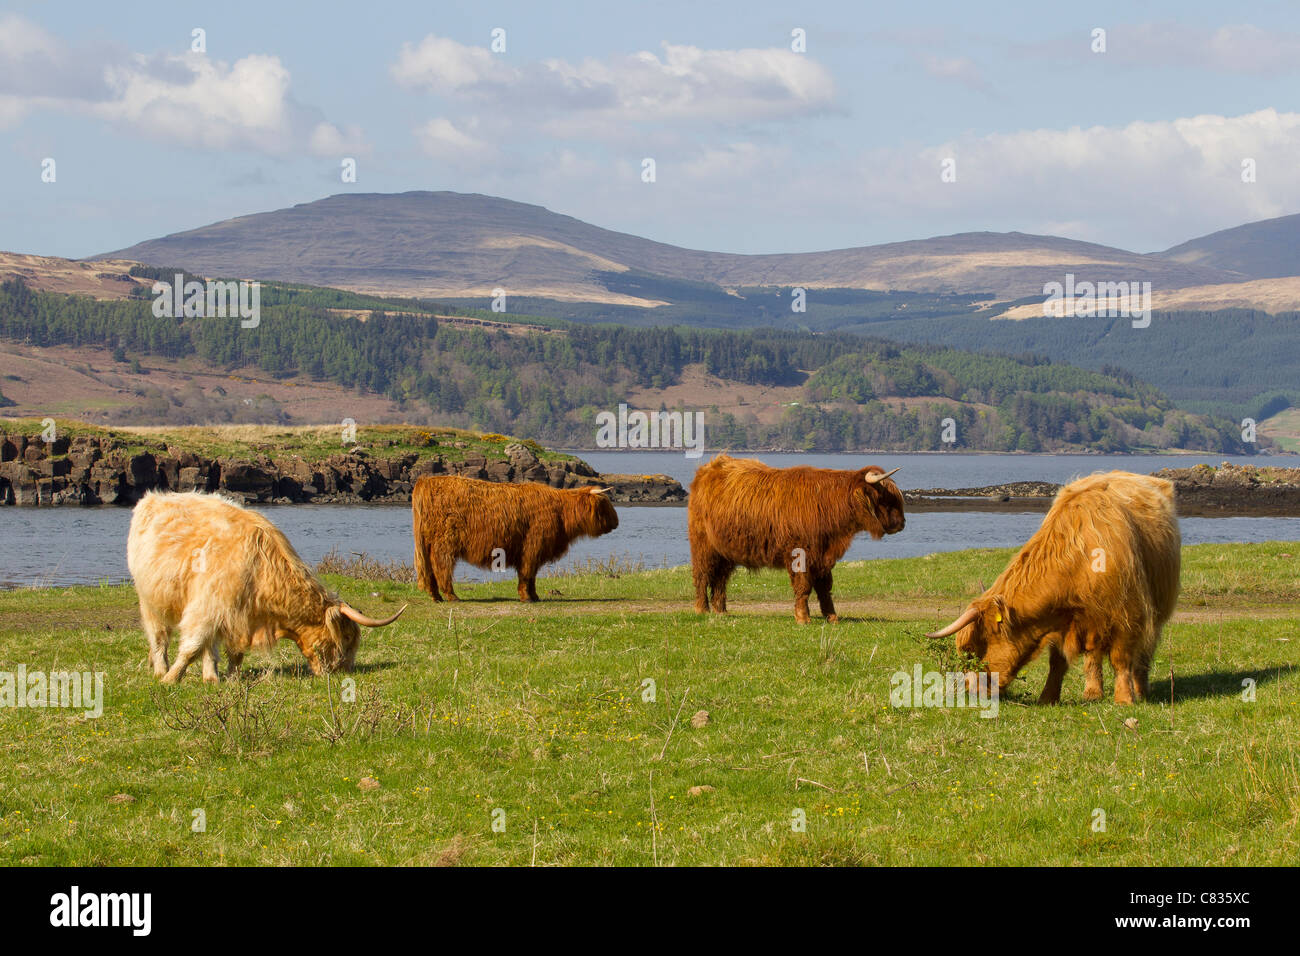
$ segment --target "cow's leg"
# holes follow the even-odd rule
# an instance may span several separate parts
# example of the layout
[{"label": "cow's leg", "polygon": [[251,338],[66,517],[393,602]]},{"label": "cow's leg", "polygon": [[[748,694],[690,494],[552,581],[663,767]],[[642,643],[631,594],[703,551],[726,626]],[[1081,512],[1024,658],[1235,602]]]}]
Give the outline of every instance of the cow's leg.
[{"label": "cow's leg", "polygon": [[792,568],[789,573],[795,600],[794,607],[795,618],[798,623],[805,624],[810,622],[810,615],[808,607],[808,602],[812,587],[811,575],[806,572],[795,572]]},{"label": "cow's leg", "polygon": [[735,565],[720,559],[715,568],[711,583],[713,611],[717,613],[727,613],[727,588],[729,579],[734,570]]},{"label": "cow's leg", "polygon": [[835,623],[839,620],[832,599],[832,572],[829,570],[814,577],[812,583],[818,599],[821,613],[828,622]]},{"label": "cow's leg", "polygon": [[1104,695],[1104,672],[1103,667],[1104,655],[1099,645],[1094,645],[1092,649],[1088,650],[1085,657],[1085,686],[1083,694],[1084,701],[1094,701],[1101,700]]},{"label": "cow's leg", "polygon": [[538,602],[539,598],[536,589],[536,580],[537,568],[521,568],[518,572],[518,584],[517,589],[520,601],[525,603]]},{"label": "cow's leg", "polygon": [[233,653],[228,651],[227,656],[228,660],[226,669],[227,677],[238,677],[244,654],[242,653]]},{"label": "cow's leg", "polygon": [[1062,684],[1069,667],[1069,659],[1056,642],[1049,642],[1048,646],[1049,654],[1049,671],[1046,683],[1038,701],[1041,705],[1053,705],[1059,703]]},{"label": "cow's leg", "polygon": [[143,628],[149,644],[148,659],[156,678],[162,678],[168,671],[169,627],[141,601],[140,610]]},{"label": "cow's leg", "polygon": [[425,560],[419,569],[419,583],[432,597],[435,602],[439,602],[443,600],[436,575],[436,566],[431,548],[425,550]]},{"label": "cow's leg", "polygon": [[195,657],[205,652],[209,645],[215,643],[218,638],[212,623],[198,619],[192,619],[188,614],[183,616],[180,625],[180,636],[176,659],[162,679],[163,683],[177,683],[183,678],[186,668]]},{"label": "cow's leg", "polygon": [[218,671],[220,650],[217,641],[211,641],[203,650],[202,672],[204,683],[218,683],[219,679]]},{"label": "cow's leg", "polygon": [[1134,653],[1133,669],[1134,691],[1137,699],[1146,700],[1148,696],[1150,666],[1159,637],[1158,630]]},{"label": "cow's leg", "polygon": [[1137,664],[1133,667],[1134,692],[1137,700],[1146,700],[1148,696],[1149,684],[1149,662],[1144,662]]},{"label": "cow's leg", "polygon": [[707,545],[692,543],[692,575],[696,596],[695,607],[696,613],[708,613],[711,599],[713,611],[726,612],[725,599],[726,583],[732,569],[719,554],[710,550]]},{"label": "cow's leg", "polygon": [[711,556],[699,553],[693,549],[692,560],[692,577],[695,590],[695,611],[698,615],[707,613],[709,609],[709,590],[712,579]]},{"label": "cow's leg", "polygon": [[1110,650],[1110,658],[1115,677],[1114,701],[1118,704],[1130,704],[1134,702],[1135,682],[1132,667],[1132,662],[1128,648],[1122,640],[1115,640]]},{"label": "cow's leg", "polygon": [[453,602],[459,601],[459,597],[455,594],[453,586],[453,574],[455,563],[454,558],[449,561],[444,557],[431,556],[433,567],[435,584],[434,589],[434,600],[443,600],[438,591],[445,592],[446,600]]}]

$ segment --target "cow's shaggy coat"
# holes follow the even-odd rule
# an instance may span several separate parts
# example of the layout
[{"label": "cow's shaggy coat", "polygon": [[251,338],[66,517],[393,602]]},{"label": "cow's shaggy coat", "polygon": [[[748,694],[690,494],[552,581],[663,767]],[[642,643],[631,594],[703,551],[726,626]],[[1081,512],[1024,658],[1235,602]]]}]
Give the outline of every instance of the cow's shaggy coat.
[{"label": "cow's shaggy coat", "polygon": [[1039,703],[1058,703],[1063,678],[1075,656],[1086,654],[1084,700],[1097,700],[1103,696],[1103,658],[1109,656],[1115,675],[1114,701],[1126,704],[1147,696],[1149,668],[1163,627],[1174,611],[1179,589],[1180,539],[1171,481],[1118,471],[1085,477],[1063,487],[1039,528],[995,582],[952,623],[930,636],[941,637],[957,633],[957,650],[982,659],[1003,688],[1044,648],[1049,652],[1049,674]]},{"label": "cow's shaggy coat", "polygon": [[[169,683],[179,681],[193,658],[203,653],[203,680],[216,681],[220,647],[227,649],[230,673],[237,671],[245,653],[255,643],[266,645],[285,637],[297,644],[314,673],[352,668],[362,626],[384,626],[402,613],[381,621],[368,618],[330,594],[308,569],[284,535],[263,516],[217,495],[150,492],[135,506],[128,538],[128,565],[138,592],[142,625],[149,642],[149,660],[156,676]],[[169,634],[177,627],[181,633],[175,663],[168,667]]]},{"label": "cow's shaggy coat", "polygon": [[506,484],[454,476],[426,476],[418,480],[411,496],[418,585],[436,600],[460,600],[453,590],[453,572],[458,559],[488,570],[516,569],[519,599],[526,602],[537,601],[536,577],[541,567],[562,557],[577,537],[598,537],[619,527],[616,511],[602,488],[555,489],[539,483]]},{"label": "cow's shaggy coat", "polygon": [[904,530],[903,494],[880,468],[873,466],[854,471],[806,467],[776,469],[757,461],[720,455],[697,470],[689,492],[688,525],[697,613],[714,612],[726,612],[726,585],[735,568],[785,568],[789,573],[795,597],[795,618],[802,623],[809,622],[808,601],[810,592],[816,590],[822,614],[831,622],[838,620],[832,599],[832,569],[858,533],[867,532],[875,539]]}]

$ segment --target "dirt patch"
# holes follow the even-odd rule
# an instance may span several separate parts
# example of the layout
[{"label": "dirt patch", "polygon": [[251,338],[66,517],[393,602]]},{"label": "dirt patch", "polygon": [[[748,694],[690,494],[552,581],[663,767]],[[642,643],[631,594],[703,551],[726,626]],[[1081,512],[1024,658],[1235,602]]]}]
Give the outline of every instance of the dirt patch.
[{"label": "dirt patch", "polygon": [[[0,384],[5,396],[17,404],[6,408],[4,414],[13,417],[66,417],[97,423],[122,422],[122,414],[140,406],[154,390],[180,416],[187,404],[206,415],[221,414],[216,420],[240,421],[243,408],[265,412],[267,399],[277,407],[286,424],[335,424],[346,418],[374,424],[422,424],[428,421],[427,408],[423,416],[417,406],[404,410],[385,396],[362,394],[331,383],[301,378],[272,379],[259,370],[214,371],[191,359],[171,361],[151,356],[136,374],[129,364],[114,362],[110,351],[85,347],[58,346],[41,348],[0,341],[0,360],[6,373]],[[253,417],[264,422],[265,413]],[[203,417],[201,424],[215,419]]]},{"label": "dirt patch", "polygon": [[702,362],[684,367],[678,384],[658,389],[642,388],[630,391],[627,403],[630,409],[657,410],[662,406],[670,409],[681,408],[698,409],[716,406],[720,412],[731,413],[742,423],[778,424],[787,406],[805,402],[803,386],[773,386],[751,385],[725,381],[709,374]]}]

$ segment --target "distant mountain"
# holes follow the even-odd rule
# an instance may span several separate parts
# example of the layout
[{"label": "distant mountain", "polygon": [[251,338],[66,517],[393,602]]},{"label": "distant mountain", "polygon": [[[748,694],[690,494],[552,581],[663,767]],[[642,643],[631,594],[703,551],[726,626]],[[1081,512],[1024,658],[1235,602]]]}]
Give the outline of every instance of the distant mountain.
[{"label": "distant mountain", "polygon": [[[1042,294],[1044,284],[1071,272],[1092,281],[1148,281],[1163,289],[1241,281],[1246,275],[1215,267],[1049,236],[983,232],[812,253],[744,255],[691,250],[601,228],[538,206],[483,195],[448,192],[410,192],[398,194],[343,194],[277,211],[244,216],[142,243],[93,258],[129,259],[157,266],[176,266],[204,275],[278,280],[390,295],[457,298],[490,296],[498,286],[515,296],[645,307],[673,300],[673,282],[701,283],[720,289],[790,286],[945,293],[983,293],[1001,301]],[[625,273],[655,281],[628,283]]]},{"label": "distant mountain", "polygon": [[1300,213],[1247,224],[1224,230],[1184,242],[1159,254],[1163,258],[1193,266],[1208,267],[1233,271],[1257,279],[1300,276]]}]

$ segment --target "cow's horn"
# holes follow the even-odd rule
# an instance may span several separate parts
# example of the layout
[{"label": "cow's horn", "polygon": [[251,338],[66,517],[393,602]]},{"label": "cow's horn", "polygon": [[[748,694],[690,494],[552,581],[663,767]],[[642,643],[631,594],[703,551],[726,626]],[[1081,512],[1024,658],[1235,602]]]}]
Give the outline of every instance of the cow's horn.
[{"label": "cow's horn", "polygon": [[889,472],[877,475],[869,474],[865,476],[865,480],[869,483],[878,483],[889,478],[902,468],[896,468]]},{"label": "cow's horn", "polygon": [[589,485],[589,489],[591,493],[604,495],[613,490],[613,487],[596,488]]},{"label": "cow's horn", "polygon": [[361,613],[346,603],[340,604],[340,610],[344,615],[360,625],[368,627],[381,627],[390,624],[399,618],[409,605],[404,605],[399,611],[387,618],[381,619],[369,617]]},{"label": "cow's horn", "polygon": [[946,637],[967,626],[978,615],[978,610],[974,606],[970,606],[955,620],[950,624],[939,631],[927,633],[926,636],[930,638],[941,638]]}]

